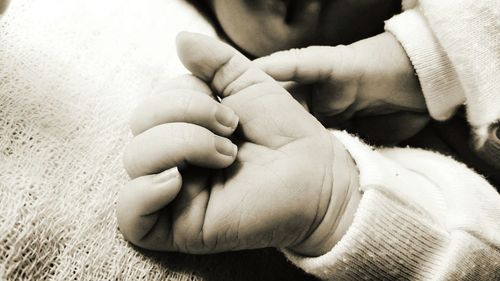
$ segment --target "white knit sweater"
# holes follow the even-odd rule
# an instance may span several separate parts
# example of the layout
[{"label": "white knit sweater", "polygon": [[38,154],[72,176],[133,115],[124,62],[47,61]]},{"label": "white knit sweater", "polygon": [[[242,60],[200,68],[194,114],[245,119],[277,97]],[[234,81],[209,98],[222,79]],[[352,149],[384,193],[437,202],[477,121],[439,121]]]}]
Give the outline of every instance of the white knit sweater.
[{"label": "white knit sweater", "polygon": [[[486,180],[472,170],[448,157],[427,151],[407,148],[374,149],[344,132],[334,132],[352,154],[360,171],[360,184],[363,195],[352,225],[339,243],[328,253],[319,257],[303,257],[287,252],[287,256],[301,268],[323,279],[338,280],[500,280],[500,196]],[[435,119],[442,120],[449,118],[458,106],[466,102],[468,119],[478,138],[478,149],[493,136],[487,132],[500,117],[500,6],[496,0],[420,0],[403,2],[404,12],[387,21],[386,29],[398,38],[406,51],[419,77],[430,113]]]},{"label": "white knit sweater", "polygon": [[500,6],[497,0],[484,0],[480,1],[468,0],[423,0],[418,1],[405,0],[402,6],[408,10],[394,17],[387,22],[386,29],[394,34],[398,38],[408,54],[419,77],[429,110],[433,118],[440,120],[448,119],[457,107],[465,102],[467,107],[468,119],[478,138],[477,145],[481,146],[486,141],[488,127],[500,119],[500,88],[499,84],[500,76]]},{"label": "white knit sweater", "polygon": [[464,165],[442,155],[418,149],[382,149],[374,150],[357,139],[344,132],[333,132],[348,149],[355,160],[360,171],[360,184],[363,195],[352,225],[338,244],[328,253],[319,257],[303,257],[287,252],[289,259],[308,272],[326,280],[500,280],[500,196],[487,181]]}]

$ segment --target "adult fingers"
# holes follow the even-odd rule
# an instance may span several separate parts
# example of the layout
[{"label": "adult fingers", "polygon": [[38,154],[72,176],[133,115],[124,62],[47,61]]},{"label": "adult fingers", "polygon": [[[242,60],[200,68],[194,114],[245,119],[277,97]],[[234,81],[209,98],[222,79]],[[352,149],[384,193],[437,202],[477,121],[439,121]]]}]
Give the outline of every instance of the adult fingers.
[{"label": "adult fingers", "polygon": [[177,122],[183,122],[196,124],[209,129],[218,135],[229,136],[235,130],[239,119],[232,109],[218,102],[208,95],[193,90],[173,89],[164,91],[147,99],[137,107],[130,119],[130,128],[135,136],[151,128],[161,124]]},{"label": "adult fingers", "polygon": [[183,63],[193,74],[206,82],[211,84],[213,89],[224,98],[222,102],[232,108],[239,117],[243,134],[252,142],[271,147],[279,147],[301,137],[309,136],[318,132],[321,126],[317,120],[309,114],[292,98],[288,92],[273,79],[261,70],[257,68],[246,58],[236,50],[228,45],[215,39],[205,36],[189,33],[181,33],[177,39],[177,47],[179,57]]},{"label": "adult fingers", "polygon": [[169,123],[154,127],[136,136],[127,147],[124,156],[124,165],[126,170],[133,179],[139,176],[155,173],[176,166],[183,166],[187,163],[202,167],[211,168],[225,168],[232,164],[237,154],[237,146],[232,143],[229,139],[216,135],[204,128],[190,123]]}]

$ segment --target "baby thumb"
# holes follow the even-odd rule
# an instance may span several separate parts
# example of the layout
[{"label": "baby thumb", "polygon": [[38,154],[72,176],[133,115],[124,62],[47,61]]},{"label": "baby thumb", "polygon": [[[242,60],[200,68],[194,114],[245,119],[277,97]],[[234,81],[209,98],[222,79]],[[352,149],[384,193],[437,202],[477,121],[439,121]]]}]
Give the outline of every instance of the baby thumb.
[{"label": "baby thumb", "polygon": [[[160,211],[176,197],[182,186],[182,179],[178,169],[175,167],[158,174],[139,177],[132,180],[121,190],[118,196],[116,212],[119,228],[125,238],[134,244],[145,247],[150,243],[148,234],[153,232],[153,228],[159,228],[158,222],[160,215]],[[168,235],[161,236],[157,234],[157,237],[167,237]],[[163,227],[166,231],[168,227]]]}]

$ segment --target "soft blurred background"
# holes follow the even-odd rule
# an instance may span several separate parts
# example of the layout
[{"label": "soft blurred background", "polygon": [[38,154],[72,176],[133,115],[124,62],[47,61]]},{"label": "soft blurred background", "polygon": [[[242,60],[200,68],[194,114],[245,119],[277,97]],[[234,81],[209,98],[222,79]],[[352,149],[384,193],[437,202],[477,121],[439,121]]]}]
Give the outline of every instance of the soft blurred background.
[{"label": "soft blurred background", "polygon": [[[128,181],[121,163],[122,150],[130,138],[127,123],[130,112],[140,100],[149,94],[152,84],[159,79],[171,78],[186,72],[177,59],[174,44],[175,36],[182,29],[213,35],[215,30],[188,4],[180,0],[13,0],[0,18],[0,280],[300,280],[311,279],[292,266],[275,250],[252,251],[206,256],[195,256],[146,252],[132,247],[123,240],[117,229],[114,213],[114,205],[118,189]],[[0,0],[0,10],[5,8],[6,0]]]}]

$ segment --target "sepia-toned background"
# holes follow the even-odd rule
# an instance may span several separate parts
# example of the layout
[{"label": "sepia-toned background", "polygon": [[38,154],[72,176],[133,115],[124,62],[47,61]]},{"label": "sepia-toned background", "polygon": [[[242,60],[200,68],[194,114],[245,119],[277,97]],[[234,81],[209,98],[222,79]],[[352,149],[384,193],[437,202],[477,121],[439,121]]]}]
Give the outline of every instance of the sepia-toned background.
[{"label": "sepia-toned background", "polygon": [[159,79],[165,79],[186,72],[176,57],[174,45],[175,35],[183,29],[214,35],[213,29],[191,6],[180,0],[78,0],[13,0],[0,19],[0,280],[306,280],[311,279],[290,264],[275,250],[253,251],[206,256],[194,256],[145,252],[132,247],[124,241],[117,228],[114,212],[114,206],[117,192],[128,180],[121,163],[122,150],[130,138],[127,123],[129,114],[136,104],[150,92],[151,86]]}]

